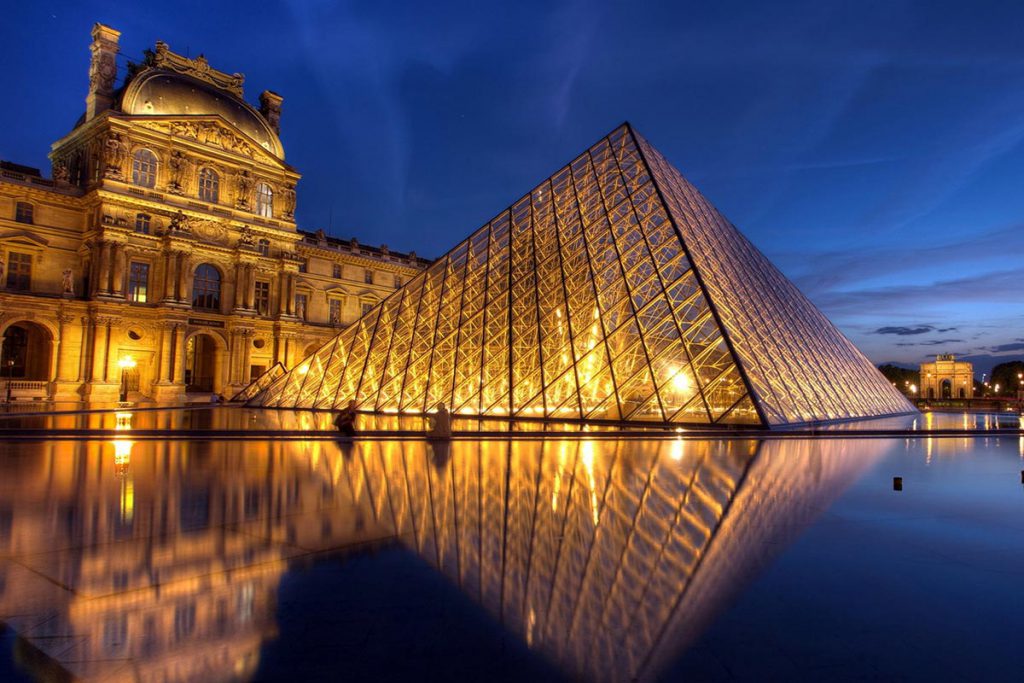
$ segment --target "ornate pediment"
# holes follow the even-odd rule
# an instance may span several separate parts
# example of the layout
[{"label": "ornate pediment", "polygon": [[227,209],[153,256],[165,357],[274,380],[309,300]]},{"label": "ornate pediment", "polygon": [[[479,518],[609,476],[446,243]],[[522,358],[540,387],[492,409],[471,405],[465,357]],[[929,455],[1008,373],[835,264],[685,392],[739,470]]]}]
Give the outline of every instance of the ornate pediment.
[{"label": "ornate pediment", "polygon": [[238,73],[230,74],[218,70],[211,67],[207,59],[201,54],[194,60],[171,51],[167,43],[161,41],[157,41],[154,52],[149,53],[147,61],[153,66],[185,75],[201,80],[241,98],[243,97],[244,75]]},{"label": "ornate pediment", "polygon": [[193,236],[202,241],[219,245],[225,245],[228,243],[230,232],[227,224],[221,221],[195,218],[188,218],[189,231]]},{"label": "ornate pediment", "polygon": [[250,138],[218,118],[208,118],[202,119],[193,118],[172,120],[162,119],[136,120],[135,124],[141,127],[219,148],[229,152],[261,162],[281,166],[280,160]]}]

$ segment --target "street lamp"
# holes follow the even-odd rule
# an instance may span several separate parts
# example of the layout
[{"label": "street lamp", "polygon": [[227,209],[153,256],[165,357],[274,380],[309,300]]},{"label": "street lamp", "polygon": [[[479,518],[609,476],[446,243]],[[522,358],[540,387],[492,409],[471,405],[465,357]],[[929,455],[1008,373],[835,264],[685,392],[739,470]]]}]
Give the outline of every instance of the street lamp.
[{"label": "street lamp", "polygon": [[136,362],[132,356],[125,356],[118,360],[118,365],[121,369],[121,373],[120,402],[127,402],[128,386],[128,382],[127,371],[132,368],[136,367]]},{"label": "street lamp", "polygon": [[12,399],[12,386],[13,368],[15,364],[15,360],[12,358],[8,358],[5,363],[7,370],[6,404],[10,404]]}]

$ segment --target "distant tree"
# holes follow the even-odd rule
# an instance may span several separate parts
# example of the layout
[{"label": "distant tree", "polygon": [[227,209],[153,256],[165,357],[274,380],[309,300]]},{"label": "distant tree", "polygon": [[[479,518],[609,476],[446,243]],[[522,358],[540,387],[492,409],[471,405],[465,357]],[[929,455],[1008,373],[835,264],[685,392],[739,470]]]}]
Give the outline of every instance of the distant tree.
[{"label": "distant tree", "polygon": [[911,394],[909,387],[913,384],[920,389],[920,374],[919,370],[905,368],[892,364],[883,364],[877,367],[882,374],[902,392],[909,395]]},{"label": "distant tree", "polygon": [[999,395],[1008,396],[1014,396],[1021,388],[1021,382],[1018,378],[1018,374],[1024,374],[1024,361],[1017,360],[997,364],[993,369],[989,381],[989,385],[994,389],[997,384],[1000,386]]}]

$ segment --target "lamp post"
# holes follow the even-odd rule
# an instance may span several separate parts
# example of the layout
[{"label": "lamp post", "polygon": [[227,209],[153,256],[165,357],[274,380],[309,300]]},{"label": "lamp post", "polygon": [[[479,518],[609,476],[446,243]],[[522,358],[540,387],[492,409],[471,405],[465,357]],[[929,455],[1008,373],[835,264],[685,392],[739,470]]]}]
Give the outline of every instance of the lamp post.
[{"label": "lamp post", "polygon": [[128,384],[127,371],[137,365],[135,361],[130,355],[119,359],[118,364],[121,369],[121,373],[120,402],[127,402]]},{"label": "lamp post", "polygon": [[7,376],[6,397],[5,402],[9,405],[12,399],[12,386],[13,368],[15,364],[15,360],[12,358],[8,358],[5,363],[7,370]]}]

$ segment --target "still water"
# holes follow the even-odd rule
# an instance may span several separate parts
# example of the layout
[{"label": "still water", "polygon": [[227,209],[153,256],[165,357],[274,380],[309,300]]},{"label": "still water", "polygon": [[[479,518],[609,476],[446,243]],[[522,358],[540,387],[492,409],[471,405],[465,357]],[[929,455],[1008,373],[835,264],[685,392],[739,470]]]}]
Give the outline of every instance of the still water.
[{"label": "still water", "polygon": [[[441,448],[422,441],[133,441],[126,436],[102,441],[38,441],[0,444],[0,622],[0,681],[69,678],[84,680],[761,680],[778,679],[1019,680],[1024,654],[1017,641],[1024,624],[1024,439],[1005,435],[970,438],[844,438],[768,440],[604,439],[457,440]],[[893,491],[894,476],[903,477],[903,491]]]}]

